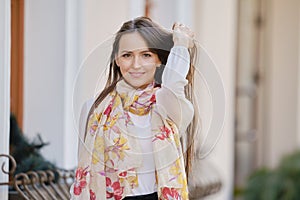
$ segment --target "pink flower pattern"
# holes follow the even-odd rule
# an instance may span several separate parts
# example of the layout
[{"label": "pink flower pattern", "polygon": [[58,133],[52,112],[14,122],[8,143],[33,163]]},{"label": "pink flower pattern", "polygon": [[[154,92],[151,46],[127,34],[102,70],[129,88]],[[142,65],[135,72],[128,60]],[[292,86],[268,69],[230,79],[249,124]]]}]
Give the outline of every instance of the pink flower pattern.
[{"label": "pink flower pattern", "polygon": [[108,177],[106,177],[106,198],[109,199],[119,200],[122,199],[122,195],[123,193],[124,187],[121,187],[120,182],[118,181],[112,183],[111,179]]},{"label": "pink flower pattern", "polygon": [[90,188],[90,200],[96,200],[96,197],[95,192],[93,192]]},{"label": "pink flower pattern", "polygon": [[171,188],[165,187],[163,188],[162,189],[162,197],[160,197],[160,200],[180,200],[182,199],[180,195],[176,189],[175,188]]},{"label": "pink flower pattern", "polygon": [[155,138],[152,140],[154,141],[158,139],[160,140],[164,140],[168,138],[170,138],[170,137],[173,132],[174,131],[170,131],[172,130],[166,127],[167,126],[162,126],[160,129],[160,133],[155,135]]},{"label": "pink flower pattern", "polygon": [[73,191],[75,195],[80,195],[82,191],[86,186],[87,185],[86,178],[86,177],[88,173],[87,168],[83,169],[84,168],[78,168],[76,171],[75,178],[74,191]]}]

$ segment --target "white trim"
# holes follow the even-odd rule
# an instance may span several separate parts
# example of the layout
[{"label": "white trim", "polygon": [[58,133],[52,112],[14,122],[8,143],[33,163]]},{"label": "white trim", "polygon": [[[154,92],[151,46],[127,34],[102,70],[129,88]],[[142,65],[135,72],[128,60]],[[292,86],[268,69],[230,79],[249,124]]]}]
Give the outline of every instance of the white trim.
[{"label": "white trim", "polygon": [[[11,4],[10,0],[2,0],[0,3],[0,53],[1,57],[0,62],[0,98],[1,96],[0,107],[0,154],[9,154],[9,129],[10,107],[10,14]],[[0,199],[4,200],[8,199],[8,186],[0,186]],[[8,176],[0,172],[0,182],[8,182]],[[0,163],[2,166],[2,162],[7,162],[6,167],[8,167],[7,160],[0,159]]]},{"label": "white trim", "polygon": [[81,0],[66,0],[65,8],[66,10],[65,21],[66,19],[65,40],[65,66],[64,95],[64,146],[63,167],[68,168],[74,168],[77,163],[77,133],[78,126],[76,124],[76,119],[74,119],[73,104],[73,92],[74,82],[79,65],[81,57],[80,44],[80,40],[82,25],[81,21],[82,17],[81,6]]}]

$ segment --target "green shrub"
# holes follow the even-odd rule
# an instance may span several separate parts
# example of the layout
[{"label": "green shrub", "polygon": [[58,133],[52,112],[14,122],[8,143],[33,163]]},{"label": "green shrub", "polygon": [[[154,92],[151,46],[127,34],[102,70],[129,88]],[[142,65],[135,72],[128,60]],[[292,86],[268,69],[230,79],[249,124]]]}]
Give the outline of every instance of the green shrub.
[{"label": "green shrub", "polygon": [[250,176],[248,180],[245,188],[243,192],[243,196],[245,200],[300,200],[300,153],[299,151],[285,157],[281,160],[280,164],[277,169],[271,170],[266,168],[257,170]]}]

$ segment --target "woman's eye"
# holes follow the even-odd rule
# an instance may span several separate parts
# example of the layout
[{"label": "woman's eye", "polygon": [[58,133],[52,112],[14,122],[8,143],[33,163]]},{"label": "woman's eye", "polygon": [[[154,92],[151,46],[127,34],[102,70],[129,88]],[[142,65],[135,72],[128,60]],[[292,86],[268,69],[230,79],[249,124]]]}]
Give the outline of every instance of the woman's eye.
[{"label": "woman's eye", "polygon": [[129,53],[125,53],[127,54],[123,54],[122,57],[127,58],[131,56]]},{"label": "woman's eye", "polygon": [[152,56],[151,55],[150,53],[149,53],[144,53],[143,56],[147,58]]}]

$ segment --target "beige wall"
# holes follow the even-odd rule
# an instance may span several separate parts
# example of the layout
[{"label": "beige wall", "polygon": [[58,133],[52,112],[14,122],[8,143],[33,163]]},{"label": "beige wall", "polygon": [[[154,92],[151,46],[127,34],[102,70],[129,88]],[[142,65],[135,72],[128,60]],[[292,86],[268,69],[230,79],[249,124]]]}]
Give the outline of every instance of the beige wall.
[{"label": "beige wall", "polygon": [[82,19],[84,23],[82,23],[83,37],[82,44],[83,58],[85,58],[97,45],[101,43],[106,39],[114,34],[125,20],[129,19],[130,1],[126,0],[119,1],[119,0],[91,0],[87,1],[83,1],[83,17]]},{"label": "beige wall", "polygon": [[265,43],[266,47],[265,68],[265,89],[266,93],[265,98],[265,119],[264,123],[265,131],[260,134],[266,134],[264,145],[264,164],[273,167],[277,165],[282,156],[295,150],[299,145],[298,141],[299,137],[297,128],[299,120],[297,112],[299,85],[299,39],[299,12],[300,2],[296,0],[289,0],[285,1],[277,0],[267,1],[267,7]]},{"label": "beige wall", "polygon": [[228,200],[232,199],[233,189],[234,147],[234,111],[235,79],[236,42],[237,5],[237,0],[217,0],[213,1],[209,0],[201,0],[199,1],[195,1],[195,15],[194,19],[196,28],[196,34],[200,42],[207,51],[216,64],[219,70],[224,83],[226,98],[225,100],[226,104],[226,112],[224,128],[220,139],[213,152],[209,155],[208,159],[212,161],[220,173],[223,183],[222,192],[207,199],[213,199]]}]

